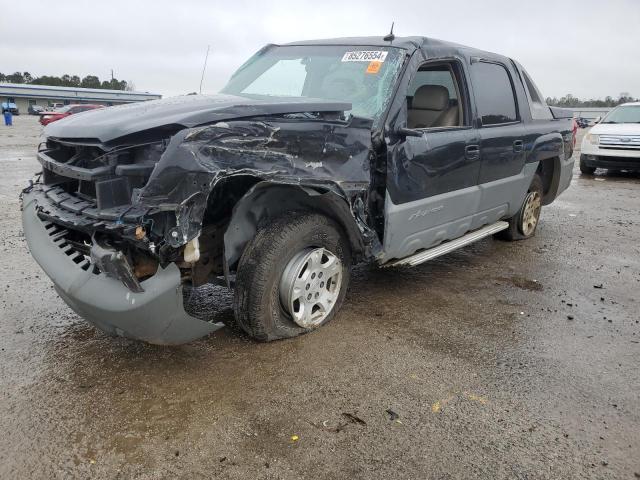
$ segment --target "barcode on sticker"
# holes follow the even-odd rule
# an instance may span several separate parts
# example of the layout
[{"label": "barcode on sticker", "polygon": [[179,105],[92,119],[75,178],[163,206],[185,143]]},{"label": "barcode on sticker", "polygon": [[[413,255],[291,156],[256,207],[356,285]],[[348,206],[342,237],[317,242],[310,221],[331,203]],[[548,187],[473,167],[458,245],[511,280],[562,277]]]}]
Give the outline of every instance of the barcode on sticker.
[{"label": "barcode on sticker", "polygon": [[384,51],[349,51],[351,52],[346,52],[342,58],[342,62],[369,62],[373,61],[384,62],[386,58],[388,52]]}]

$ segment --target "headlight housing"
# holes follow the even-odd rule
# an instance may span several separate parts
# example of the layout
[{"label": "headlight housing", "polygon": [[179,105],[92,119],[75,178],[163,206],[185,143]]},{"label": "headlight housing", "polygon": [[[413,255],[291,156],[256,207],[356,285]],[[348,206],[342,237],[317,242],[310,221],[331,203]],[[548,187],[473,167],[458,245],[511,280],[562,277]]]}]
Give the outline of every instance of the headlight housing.
[{"label": "headlight housing", "polygon": [[586,136],[586,140],[593,145],[598,145],[599,143],[599,135],[595,134],[587,134]]}]

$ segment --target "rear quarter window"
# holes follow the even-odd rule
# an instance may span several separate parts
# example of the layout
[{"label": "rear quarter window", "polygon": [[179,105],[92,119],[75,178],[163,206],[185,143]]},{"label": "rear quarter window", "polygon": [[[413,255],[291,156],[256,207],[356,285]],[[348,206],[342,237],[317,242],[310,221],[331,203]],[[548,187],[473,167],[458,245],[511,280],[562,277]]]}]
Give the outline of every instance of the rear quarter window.
[{"label": "rear quarter window", "polygon": [[539,90],[528,74],[523,68],[520,71],[522,75],[531,113],[532,119],[543,120],[551,119],[552,117],[551,113]]}]

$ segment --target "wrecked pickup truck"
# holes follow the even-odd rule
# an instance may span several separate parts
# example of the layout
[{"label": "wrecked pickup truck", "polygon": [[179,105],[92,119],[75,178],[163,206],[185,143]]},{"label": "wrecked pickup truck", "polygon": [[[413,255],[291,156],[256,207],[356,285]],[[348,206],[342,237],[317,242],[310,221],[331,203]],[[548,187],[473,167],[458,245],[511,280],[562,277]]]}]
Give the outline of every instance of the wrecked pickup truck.
[{"label": "wrecked pickup truck", "polygon": [[492,234],[512,241],[534,236],[542,206],[550,203],[571,183],[573,142],[571,118],[548,107],[528,74],[517,62],[503,56],[423,37],[351,38],[266,46],[241,66],[218,96],[193,95],[114,107],[75,115],[48,126],[37,156],[43,171],[22,194],[24,232],[30,251],[53,282],[58,293],[77,313],[107,333],[163,344],[183,343],[208,334],[217,326],[185,307],[189,292],[212,283],[234,289],[234,324],[261,341],[297,336],[321,326],[335,316],[345,296],[352,264],[367,261],[383,266],[416,265]]}]

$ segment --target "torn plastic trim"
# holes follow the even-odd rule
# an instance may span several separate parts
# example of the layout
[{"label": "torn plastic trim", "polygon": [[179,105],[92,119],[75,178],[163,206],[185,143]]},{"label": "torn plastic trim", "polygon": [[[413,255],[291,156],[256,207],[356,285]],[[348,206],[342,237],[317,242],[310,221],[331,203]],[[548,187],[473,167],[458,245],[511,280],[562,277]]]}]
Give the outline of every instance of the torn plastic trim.
[{"label": "torn plastic trim", "polygon": [[138,293],[144,292],[144,289],[134,274],[133,270],[127,258],[122,251],[113,248],[97,240],[95,234],[92,239],[92,245],[90,251],[90,256],[93,263],[101,272],[109,277],[121,281],[127,288],[133,292]]}]

